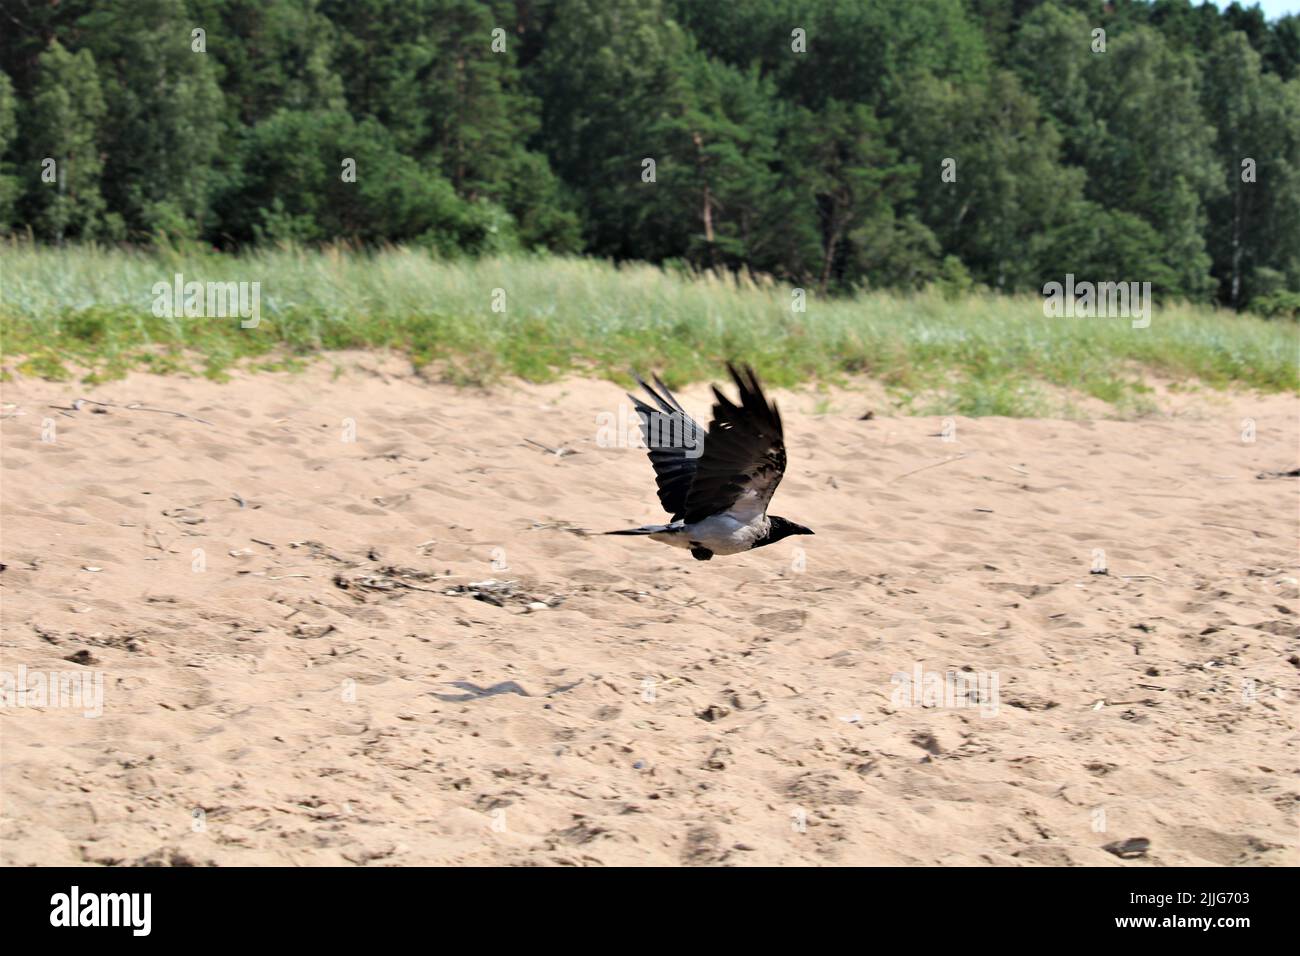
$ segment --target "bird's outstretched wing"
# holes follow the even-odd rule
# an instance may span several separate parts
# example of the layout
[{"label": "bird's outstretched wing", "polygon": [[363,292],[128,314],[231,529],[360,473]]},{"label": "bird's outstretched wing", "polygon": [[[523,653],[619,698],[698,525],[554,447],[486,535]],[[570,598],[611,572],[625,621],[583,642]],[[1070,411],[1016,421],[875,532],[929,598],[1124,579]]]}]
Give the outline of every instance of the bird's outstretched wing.
[{"label": "bird's outstretched wing", "polygon": [[739,390],[740,404],[733,403],[714,386],[715,402],[704,453],[695,463],[693,479],[686,499],[684,516],[687,522],[695,522],[728,509],[741,520],[749,520],[763,514],[783,475],[786,465],[782,423],[776,406],[768,401],[752,368],[745,366],[741,371],[729,364],[728,369]]},{"label": "bird's outstretched wing", "polygon": [[662,506],[676,520],[684,516],[688,494],[704,449],[705,431],[684,410],[658,376],[653,377],[658,391],[636,375],[637,381],[652,399],[656,407],[629,393],[640,419],[642,436],[657,477],[658,493]]}]

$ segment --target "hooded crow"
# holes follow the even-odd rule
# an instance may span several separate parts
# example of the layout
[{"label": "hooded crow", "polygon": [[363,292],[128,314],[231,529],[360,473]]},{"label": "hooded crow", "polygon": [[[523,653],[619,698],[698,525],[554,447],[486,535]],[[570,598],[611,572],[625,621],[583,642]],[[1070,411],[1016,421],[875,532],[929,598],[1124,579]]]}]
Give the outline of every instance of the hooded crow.
[{"label": "hooded crow", "polygon": [[714,385],[713,417],[707,433],[687,414],[663,382],[656,375],[657,390],[636,376],[656,407],[629,393],[640,419],[642,435],[657,477],[658,493],[662,506],[672,517],[671,523],[607,532],[620,535],[646,535],[655,540],[689,550],[697,560],[707,561],[715,555],[732,555],[774,543],[790,535],[815,533],[810,529],[765,511],[787,467],[782,424],[776,405],[767,400],[755,373],[748,365],[739,370],[728,363],[729,372],[739,391],[739,404],[733,403]]}]

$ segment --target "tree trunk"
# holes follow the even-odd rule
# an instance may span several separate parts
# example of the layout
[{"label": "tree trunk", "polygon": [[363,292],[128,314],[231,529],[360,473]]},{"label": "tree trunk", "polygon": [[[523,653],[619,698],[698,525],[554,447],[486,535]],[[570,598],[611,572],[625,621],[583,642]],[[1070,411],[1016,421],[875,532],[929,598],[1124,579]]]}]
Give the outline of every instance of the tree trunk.
[{"label": "tree trunk", "polygon": [[1241,274],[1240,265],[1242,253],[1241,237],[1240,233],[1242,184],[1238,181],[1234,190],[1234,205],[1232,231],[1232,264],[1230,302],[1234,311],[1239,311],[1240,306],[1239,299]]},{"label": "tree trunk", "polygon": [[711,268],[715,263],[714,251],[714,235],[712,213],[712,200],[710,187],[707,177],[704,177],[705,163],[703,155],[703,144],[701,134],[697,131],[692,133],[692,139],[697,151],[697,168],[704,180],[702,210],[701,214],[708,251],[708,263]]},{"label": "tree trunk", "polygon": [[822,294],[826,294],[829,284],[829,280],[843,225],[838,220],[838,216],[833,214],[826,247],[822,272],[819,287]]}]

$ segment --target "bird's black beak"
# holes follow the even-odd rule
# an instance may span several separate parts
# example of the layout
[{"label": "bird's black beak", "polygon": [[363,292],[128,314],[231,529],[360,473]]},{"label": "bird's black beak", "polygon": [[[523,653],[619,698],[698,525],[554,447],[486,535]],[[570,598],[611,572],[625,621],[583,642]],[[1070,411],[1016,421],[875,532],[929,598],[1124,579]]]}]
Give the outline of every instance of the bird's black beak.
[{"label": "bird's black beak", "polygon": [[800,526],[796,533],[800,534],[813,535],[816,533],[811,529],[806,527]]}]

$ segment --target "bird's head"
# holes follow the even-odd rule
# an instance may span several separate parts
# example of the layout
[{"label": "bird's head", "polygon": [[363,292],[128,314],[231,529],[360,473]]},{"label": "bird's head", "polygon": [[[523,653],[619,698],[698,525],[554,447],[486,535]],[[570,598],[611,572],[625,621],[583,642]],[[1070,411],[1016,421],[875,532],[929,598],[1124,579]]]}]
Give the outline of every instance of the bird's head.
[{"label": "bird's head", "polygon": [[779,516],[769,516],[770,528],[768,535],[762,544],[769,544],[792,535],[814,535],[813,530]]}]

